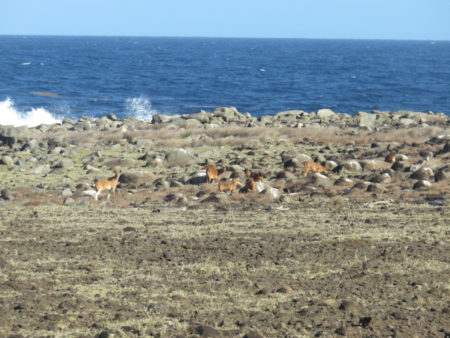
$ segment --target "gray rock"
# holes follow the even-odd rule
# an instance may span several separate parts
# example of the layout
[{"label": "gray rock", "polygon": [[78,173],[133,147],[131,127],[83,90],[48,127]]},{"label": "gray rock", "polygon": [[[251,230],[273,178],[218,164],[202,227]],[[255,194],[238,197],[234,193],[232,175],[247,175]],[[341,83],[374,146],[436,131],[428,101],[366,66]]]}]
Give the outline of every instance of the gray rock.
[{"label": "gray rock", "polygon": [[203,124],[209,123],[209,122],[211,119],[212,114],[204,111],[202,110],[201,109],[198,113],[191,115],[191,118],[197,120]]},{"label": "gray rock", "polygon": [[174,150],[168,152],[165,159],[168,167],[174,167],[178,166],[180,167],[184,167],[195,164],[195,158],[193,154],[192,154],[188,151],[182,148]]},{"label": "gray rock", "polygon": [[434,176],[433,170],[430,168],[426,167],[422,167],[412,173],[409,178],[411,179],[424,180],[428,179],[433,176]]},{"label": "gray rock", "polygon": [[377,116],[376,114],[370,114],[363,112],[358,112],[357,116],[359,119],[359,124],[358,122],[359,127],[365,127],[371,130],[375,129]]},{"label": "gray rock", "polygon": [[156,115],[153,115],[152,123],[155,124],[167,123],[171,121],[172,119],[180,117],[180,115],[175,115],[171,116],[158,114],[154,114]]},{"label": "gray rock", "polygon": [[203,125],[199,120],[191,118],[191,119],[178,118],[171,121],[171,123],[178,126],[178,127],[186,129],[196,129],[203,128]]},{"label": "gray rock", "polygon": [[0,125],[0,141],[5,145],[12,146],[17,143],[22,143],[26,142],[30,138],[32,133],[31,132],[29,128],[25,126],[18,127],[10,126],[6,126]]},{"label": "gray rock", "polygon": [[137,187],[144,184],[149,184],[155,181],[156,177],[152,172],[148,171],[140,171],[138,172],[123,172],[119,178],[119,182],[124,184],[130,187]]},{"label": "gray rock", "polygon": [[42,164],[44,165],[39,165],[39,166],[35,168],[30,171],[30,174],[42,175],[47,173],[50,171],[50,167],[49,164]]},{"label": "gray rock", "polygon": [[438,182],[446,180],[448,178],[448,174],[443,170],[438,170],[440,171],[437,171],[434,177],[435,178],[435,182]]},{"label": "gray rock", "polygon": [[312,176],[312,181],[316,184],[322,186],[330,186],[333,184],[329,177],[328,177],[321,173],[313,173]]},{"label": "gray rock", "polygon": [[56,168],[66,169],[64,170],[72,169],[74,166],[74,164],[72,160],[70,159],[62,159],[55,165],[55,169]]},{"label": "gray rock", "polygon": [[260,116],[258,119],[258,120],[262,126],[266,126],[271,125],[274,123],[274,117],[270,116]]},{"label": "gray rock", "polygon": [[216,117],[221,117],[224,121],[229,122],[235,119],[239,119],[241,114],[238,111],[235,107],[217,107],[214,111],[213,116]]},{"label": "gray rock", "polygon": [[66,188],[61,192],[61,196],[64,197],[69,197],[73,195],[73,194],[70,188]]},{"label": "gray rock", "polygon": [[63,135],[58,135],[51,138],[47,141],[48,147],[52,148],[59,147],[64,147],[67,145],[64,141],[64,139]]},{"label": "gray rock", "polygon": [[413,189],[415,190],[424,188],[428,188],[432,186],[432,183],[430,181],[426,180],[419,180],[413,185]]},{"label": "gray rock", "polygon": [[318,109],[317,116],[321,119],[328,119],[332,118],[336,116],[336,113],[333,111],[329,109],[320,109],[319,111]]},{"label": "gray rock", "polygon": [[71,198],[69,197],[64,200],[64,205],[69,206],[75,206],[76,204],[76,202]]},{"label": "gray rock", "polygon": [[355,172],[362,172],[362,168],[360,163],[354,160],[349,160],[351,161],[348,161],[343,164],[344,168],[348,170],[348,171]]},{"label": "gray rock", "polygon": [[413,119],[407,118],[400,118],[399,122],[402,126],[406,127],[417,124]]},{"label": "gray rock", "polygon": [[5,155],[0,158],[0,165],[4,165],[11,166],[15,163],[14,162],[12,158],[6,155]]}]

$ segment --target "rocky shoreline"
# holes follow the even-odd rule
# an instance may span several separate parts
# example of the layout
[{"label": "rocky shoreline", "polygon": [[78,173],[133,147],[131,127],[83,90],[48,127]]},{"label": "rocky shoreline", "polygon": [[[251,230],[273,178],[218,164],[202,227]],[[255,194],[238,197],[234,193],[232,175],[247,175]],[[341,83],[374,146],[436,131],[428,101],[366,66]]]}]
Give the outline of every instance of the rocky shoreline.
[{"label": "rocky shoreline", "polygon": [[[367,202],[383,199],[414,202],[434,201],[445,203],[448,198],[450,165],[450,117],[442,113],[404,111],[359,113],[354,116],[336,113],[326,108],[312,114],[297,110],[282,112],[274,116],[253,117],[249,114],[239,113],[235,108],[219,107],[212,113],[201,111],[195,114],[170,116],[155,115],[151,123],[130,118],[120,119],[112,114],[96,120],[85,116],[76,121],[66,118],[59,124],[38,126],[33,128],[0,126],[0,178],[1,205],[78,204],[93,203],[90,193],[96,180],[109,177],[113,169],[118,168],[122,170],[117,197],[101,203],[137,206],[150,203],[194,206],[203,202],[235,202],[241,200],[269,202],[294,202],[312,198],[337,198]],[[264,184],[258,188],[259,195],[245,198],[217,192],[217,185],[207,185],[203,167],[208,164],[228,167],[224,180],[240,177],[245,184],[245,169],[263,171]],[[328,175],[315,173],[302,177],[304,161],[320,161],[329,171]],[[396,163],[385,163],[385,156],[391,152],[397,155]]]}]

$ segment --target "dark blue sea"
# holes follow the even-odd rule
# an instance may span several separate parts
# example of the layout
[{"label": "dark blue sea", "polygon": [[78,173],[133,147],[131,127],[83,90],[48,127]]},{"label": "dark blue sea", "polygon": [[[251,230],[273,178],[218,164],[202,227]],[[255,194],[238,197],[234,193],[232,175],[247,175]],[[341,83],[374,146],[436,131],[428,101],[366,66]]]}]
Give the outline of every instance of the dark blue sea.
[{"label": "dark blue sea", "polygon": [[243,113],[248,112],[255,116],[272,115],[285,110],[297,109],[309,112],[328,107],[337,112],[353,114],[360,111],[382,110],[386,111],[405,110],[443,112],[450,115],[450,41],[323,40],[295,39],[174,38],[132,37],[58,37],[36,36],[0,36],[0,125],[15,119],[46,119],[45,113],[57,119],[68,117],[76,120],[83,115],[97,118],[114,112],[119,117],[133,116],[150,121],[152,114],[191,114],[201,110],[212,111],[219,106],[233,106]]}]

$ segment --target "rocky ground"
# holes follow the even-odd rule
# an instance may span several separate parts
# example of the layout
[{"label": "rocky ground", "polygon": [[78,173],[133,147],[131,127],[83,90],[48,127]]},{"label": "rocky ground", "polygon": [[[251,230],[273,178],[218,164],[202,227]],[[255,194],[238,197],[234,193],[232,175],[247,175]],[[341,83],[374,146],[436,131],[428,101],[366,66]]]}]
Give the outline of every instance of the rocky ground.
[{"label": "rocky ground", "polygon": [[[306,336],[443,336],[449,335],[449,230],[450,118],[441,113],[408,111],[359,113],[355,116],[324,110],[313,113],[290,111],[256,119],[233,108],[217,108],[214,112],[170,117],[157,114],[151,124],[131,118],[121,120],[112,115],[96,120],[87,117],[34,128],[0,126],[0,269],[0,336],[209,336],[287,337]],[[204,165],[227,166],[224,181],[238,176],[245,183],[245,168],[263,173],[264,179],[255,193],[219,193],[217,183],[206,184]],[[105,192],[95,202],[93,182],[112,176],[116,167],[122,171],[116,193],[109,200]],[[327,175],[314,173],[303,177],[304,161],[320,161],[329,171]],[[395,164],[384,161],[389,153],[397,155]]]}]

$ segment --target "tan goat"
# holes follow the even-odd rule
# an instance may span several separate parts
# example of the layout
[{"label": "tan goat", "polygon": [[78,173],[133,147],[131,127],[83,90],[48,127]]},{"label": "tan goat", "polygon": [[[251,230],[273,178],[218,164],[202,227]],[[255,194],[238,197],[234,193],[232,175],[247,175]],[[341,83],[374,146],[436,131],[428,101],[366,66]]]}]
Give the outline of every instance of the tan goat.
[{"label": "tan goat", "polygon": [[[115,190],[118,183],[119,178],[121,174],[120,170],[117,169],[113,172],[115,172],[115,176],[107,179],[100,180],[95,183],[96,194],[95,195],[95,200],[98,200],[98,195],[103,191],[109,191],[111,190],[115,194]],[[110,193],[108,193],[108,200],[110,197]]]},{"label": "tan goat", "polygon": [[317,162],[308,161],[303,163],[305,167],[305,171],[303,175],[304,176],[306,177],[307,176],[309,171],[316,172],[318,173],[323,172],[328,175],[328,171],[321,163]]},{"label": "tan goat", "polygon": [[206,172],[207,179],[207,183],[212,183],[215,179],[218,183],[219,182],[222,176],[226,171],[226,167],[220,168],[222,169],[217,169],[215,165],[209,165],[202,168],[207,171]]},{"label": "tan goat", "polygon": [[230,182],[225,182],[219,181],[219,191],[226,191],[235,192],[236,188],[237,185],[241,178],[237,177]]}]

